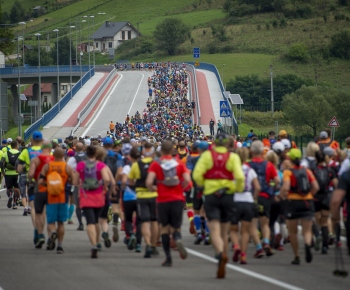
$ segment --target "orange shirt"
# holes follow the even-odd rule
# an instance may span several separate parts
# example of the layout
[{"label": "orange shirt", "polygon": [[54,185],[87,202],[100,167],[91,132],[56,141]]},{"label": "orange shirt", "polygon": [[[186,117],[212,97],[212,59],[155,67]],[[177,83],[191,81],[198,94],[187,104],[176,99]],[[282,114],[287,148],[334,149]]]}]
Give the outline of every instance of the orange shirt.
[{"label": "orange shirt", "polygon": [[[68,179],[68,175],[66,171],[66,166],[67,166],[66,162],[62,161],[53,161],[49,163],[48,164],[49,167],[46,176],[48,176],[51,172],[56,171],[59,173],[62,179],[64,185],[66,184]],[[66,203],[67,201],[65,191],[64,189],[60,194],[56,196],[48,194],[48,204]]]},{"label": "orange shirt", "polygon": [[[290,190],[289,190],[288,194],[287,199],[294,200],[313,200],[313,196],[310,192],[306,195],[301,195]],[[295,177],[290,169],[287,169],[283,171],[283,181],[290,181],[290,186],[291,188],[296,186],[296,182],[297,182]],[[306,169],[306,170],[308,177],[309,182],[311,183],[316,180],[312,172],[308,169]],[[298,169],[298,167],[294,166],[293,165],[293,169]]]},{"label": "orange shirt", "polygon": [[112,121],[109,126],[110,130],[114,130],[115,129],[115,125]]}]

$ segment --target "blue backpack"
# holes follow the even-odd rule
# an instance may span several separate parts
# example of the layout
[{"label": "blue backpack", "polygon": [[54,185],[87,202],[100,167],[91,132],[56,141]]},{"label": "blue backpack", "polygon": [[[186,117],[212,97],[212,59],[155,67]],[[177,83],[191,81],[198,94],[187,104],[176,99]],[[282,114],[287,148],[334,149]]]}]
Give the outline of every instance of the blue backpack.
[{"label": "blue backpack", "polygon": [[270,186],[266,180],[266,175],[267,161],[259,162],[254,162],[250,161],[248,163],[251,168],[254,169],[258,177],[258,180],[260,184],[261,188],[261,192],[267,193],[270,196],[274,196],[274,190],[272,186]]}]

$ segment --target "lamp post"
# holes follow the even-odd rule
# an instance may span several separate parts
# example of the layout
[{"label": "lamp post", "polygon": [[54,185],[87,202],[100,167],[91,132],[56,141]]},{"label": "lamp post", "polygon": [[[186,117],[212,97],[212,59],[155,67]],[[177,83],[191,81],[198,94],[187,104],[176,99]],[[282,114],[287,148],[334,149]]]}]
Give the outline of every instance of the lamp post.
[{"label": "lamp post", "polygon": [[[90,76],[91,78],[90,65],[90,38],[89,40],[90,29],[89,20],[88,22],[88,56],[89,62],[88,60],[89,70]],[[87,17],[89,16],[84,16],[84,18],[86,18],[91,19]]]},{"label": "lamp post", "polygon": [[35,36],[37,37],[38,41],[38,60],[39,76],[38,74],[39,80],[39,96],[38,100],[39,110],[39,118],[41,117],[42,113],[42,109],[41,92],[41,69],[40,52],[41,48],[40,47],[40,38],[41,34],[40,33],[36,33]]},{"label": "lamp post", "polygon": [[225,64],[223,64],[222,67],[222,81],[224,88],[225,91],[226,89],[224,79],[224,70]]},{"label": "lamp post", "polygon": [[274,113],[274,99],[273,84],[273,76],[272,65],[270,65],[270,71],[271,87],[271,111],[273,115]]},{"label": "lamp post", "polygon": [[59,57],[58,48],[59,50],[58,43],[58,35],[59,29],[55,29],[52,31],[56,32],[56,36],[57,42],[56,41],[57,58],[57,92],[58,106],[58,110],[60,113],[60,92],[59,75]]},{"label": "lamp post", "polygon": [[71,46],[72,42],[71,31],[72,27],[74,30],[75,26],[70,26],[70,97],[72,100],[72,50]]},{"label": "lamp post", "polygon": [[23,41],[22,51],[22,55],[23,67],[25,64],[24,45],[24,27],[26,24],[26,22],[20,22],[17,24],[22,25],[22,33],[23,39],[22,37]]},{"label": "lamp post", "polygon": [[19,50],[19,41],[23,39],[21,37],[17,37],[17,50],[18,68],[18,85],[17,89],[18,97],[18,109],[19,113],[18,120],[18,130],[19,136],[22,136],[22,132],[21,115],[21,101],[20,94],[21,96],[20,87],[20,71]]},{"label": "lamp post", "polygon": [[95,17],[94,15],[90,15],[90,19],[91,17],[93,21],[92,31],[93,35],[93,67],[95,67],[95,50],[94,35],[94,17]]}]

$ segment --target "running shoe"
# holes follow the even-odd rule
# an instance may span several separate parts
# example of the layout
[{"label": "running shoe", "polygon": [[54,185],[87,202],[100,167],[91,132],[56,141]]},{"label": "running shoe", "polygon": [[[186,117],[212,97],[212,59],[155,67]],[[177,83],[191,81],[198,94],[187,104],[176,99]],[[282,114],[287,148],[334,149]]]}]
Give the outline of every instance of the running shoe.
[{"label": "running shoe", "polygon": [[282,236],[281,234],[277,234],[275,235],[274,244],[274,248],[277,249],[279,248],[282,237]]},{"label": "running shoe", "polygon": [[118,226],[116,225],[114,225],[112,229],[113,231],[113,236],[112,238],[114,242],[118,242],[119,238]]},{"label": "running shoe", "polygon": [[152,251],[151,255],[156,256],[160,255],[159,254],[159,250],[158,252],[157,248],[152,246]]},{"label": "running shoe", "polygon": [[280,245],[277,249],[279,251],[284,251],[284,246]]},{"label": "running shoe", "polygon": [[17,209],[17,207],[15,203],[12,205],[12,209]]},{"label": "running shoe", "polygon": [[68,219],[68,224],[73,224],[73,220],[72,219]]},{"label": "running shoe", "polygon": [[269,244],[263,243],[263,248],[266,254],[267,257],[268,255],[268,257],[273,255],[274,253]]},{"label": "running shoe", "polygon": [[172,259],[170,258],[166,258],[166,259],[162,264],[163,267],[171,267],[172,265]]},{"label": "running shoe", "polygon": [[190,234],[195,235],[196,231],[194,225],[194,223],[193,218],[190,222],[189,229]]},{"label": "running shoe", "polygon": [[177,240],[176,242],[176,246],[179,252],[181,259],[186,259],[188,254],[187,253],[187,252],[181,240]]},{"label": "running shoe", "polygon": [[217,277],[218,279],[222,279],[225,278],[225,268],[228,261],[227,255],[225,253],[221,253],[219,256],[218,263]]},{"label": "running shoe", "polygon": [[232,258],[233,262],[237,262],[239,261],[239,257],[241,253],[241,250],[240,249],[236,249],[235,248],[234,253]]},{"label": "running shoe", "polygon": [[197,234],[197,235],[194,242],[195,245],[198,245],[202,242],[203,238],[201,233]]},{"label": "running shoe", "polygon": [[131,250],[135,249],[136,243],[136,236],[133,234],[132,233],[128,241],[128,245],[127,246],[129,250]]},{"label": "running shoe", "polygon": [[119,230],[124,231],[125,231],[125,223],[123,220],[121,224],[121,229]]},{"label": "running shoe", "polygon": [[151,258],[152,253],[152,249],[151,246],[147,245],[145,251],[144,258]]},{"label": "running shoe", "polygon": [[7,206],[9,209],[13,206],[12,205],[13,200],[12,193],[8,199]]},{"label": "running shoe", "polygon": [[84,229],[84,228],[83,224],[79,224],[78,228],[76,229],[79,231],[83,231]]},{"label": "running shoe", "polygon": [[210,235],[206,235],[204,241],[204,245],[210,245],[211,244],[211,240]]},{"label": "running shoe", "polygon": [[27,212],[29,214],[31,214],[31,209],[32,208],[28,207]]},{"label": "running shoe", "polygon": [[54,250],[56,245],[55,246],[55,242],[58,237],[57,233],[53,232],[55,233],[52,233],[48,243],[48,249],[50,250]]},{"label": "running shoe", "polygon": [[105,233],[102,233],[102,239],[103,237],[105,247],[107,248],[111,247],[111,242],[109,238],[109,236],[107,232],[103,232]]},{"label": "running shoe", "polygon": [[264,256],[264,250],[262,249],[259,250],[258,249],[254,255],[255,258],[260,258]]},{"label": "running shoe", "polygon": [[241,255],[240,260],[240,264],[244,265],[247,264],[247,259],[246,255]]},{"label": "running shoe", "polygon": [[316,241],[314,245],[314,247],[315,251],[319,251],[321,246],[322,238],[323,237],[319,236],[316,238]]},{"label": "running shoe", "polygon": [[326,247],[322,247],[321,254],[325,255],[328,254],[328,248]]},{"label": "running shoe", "polygon": [[60,246],[58,246],[56,250],[57,252],[57,254],[63,254],[64,252],[63,248]]},{"label": "running shoe", "polygon": [[27,216],[28,214],[28,210],[25,208],[24,207],[23,216]]},{"label": "running shoe", "polygon": [[102,245],[99,243],[97,243],[96,247],[98,251],[102,251]]},{"label": "running shoe", "polygon": [[336,243],[336,247],[340,248],[342,245],[341,241],[337,241]]},{"label": "running shoe", "polygon": [[177,250],[176,244],[173,238],[171,236],[170,243],[170,248],[176,250]]},{"label": "running shoe", "polygon": [[[52,239],[48,238],[46,248],[47,250],[51,250],[49,246],[51,244],[51,240]],[[55,248],[55,241],[53,244],[53,248]]]},{"label": "running shoe", "polygon": [[142,251],[141,246],[140,244],[136,244],[135,251],[136,253],[140,253]]},{"label": "running shoe", "polygon": [[312,258],[311,247],[309,245],[305,245],[305,259],[307,263],[311,263],[313,256]]},{"label": "running shoe", "polygon": [[335,237],[334,234],[329,234],[328,245],[333,245],[335,241]]},{"label": "running shoe", "polygon": [[300,258],[299,257],[295,257],[293,261],[290,263],[293,265],[300,265]]},{"label": "running shoe", "polygon": [[95,258],[97,258],[97,254],[98,250],[96,246],[92,248],[91,251],[91,258],[97,259]]},{"label": "running shoe", "polygon": [[42,246],[45,242],[45,236],[42,234],[41,233],[38,237],[37,241],[35,245],[35,248],[40,249],[42,248]]}]

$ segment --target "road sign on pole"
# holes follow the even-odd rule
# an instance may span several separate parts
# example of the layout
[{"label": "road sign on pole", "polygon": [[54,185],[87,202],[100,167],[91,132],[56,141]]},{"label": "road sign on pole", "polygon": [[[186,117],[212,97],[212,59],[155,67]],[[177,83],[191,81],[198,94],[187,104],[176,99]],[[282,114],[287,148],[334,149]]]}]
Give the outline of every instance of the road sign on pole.
[{"label": "road sign on pole", "polygon": [[328,124],[328,127],[340,127],[339,123],[334,115]]},{"label": "road sign on pole", "polygon": [[200,48],[193,48],[193,57],[195,58],[199,58],[200,56]]},{"label": "road sign on pole", "polygon": [[231,117],[231,108],[228,102],[228,101],[224,100],[226,101],[220,101],[220,117],[228,118]]}]

